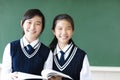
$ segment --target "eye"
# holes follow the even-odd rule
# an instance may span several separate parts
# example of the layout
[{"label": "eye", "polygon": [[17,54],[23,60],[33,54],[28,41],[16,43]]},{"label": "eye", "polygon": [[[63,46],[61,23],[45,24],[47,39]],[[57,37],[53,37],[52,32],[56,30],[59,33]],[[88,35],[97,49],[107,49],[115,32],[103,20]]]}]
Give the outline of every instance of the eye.
[{"label": "eye", "polygon": [[28,22],[30,24],[33,22]]},{"label": "eye", "polygon": [[62,28],[58,28],[58,30],[62,30]]},{"label": "eye", "polygon": [[67,28],[67,30],[71,30],[71,28]]},{"label": "eye", "polygon": [[36,25],[41,25],[41,23],[36,23]]},{"label": "eye", "polygon": [[71,30],[72,28],[73,27],[69,26],[68,25],[67,30]]},{"label": "eye", "polygon": [[27,21],[27,24],[31,24],[32,22],[31,21]]},{"label": "eye", "polygon": [[43,23],[39,22],[36,22],[36,25],[41,25]]}]

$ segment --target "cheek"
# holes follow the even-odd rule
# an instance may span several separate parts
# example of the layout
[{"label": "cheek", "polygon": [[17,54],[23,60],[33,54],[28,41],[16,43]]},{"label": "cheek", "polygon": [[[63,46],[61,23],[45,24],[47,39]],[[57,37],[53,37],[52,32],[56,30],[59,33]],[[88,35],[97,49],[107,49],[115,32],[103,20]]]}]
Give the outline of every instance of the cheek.
[{"label": "cheek", "polygon": [[43,31],[42,30],[42,27],[40,26],[35,28],[37,29],[36,30],[39,32]]},{"label": "cheek", "polygon": [[60,33],[57,31],[55,31],[54,34],[55,36],[59,36]]},{"label": "cheek", "polygon": [[26,24],[22,24],[24,25],[22,26],[23,30],[26,30],[28,28]]},{"label": "cheek", "polygon": [[23,25],[23,30],[26,32],[27,31],[27,27],[24,27]]},{"label": "cheek", "polygon": [[71,37],[73,36],[73,32],[71,32],[69,33]]}]

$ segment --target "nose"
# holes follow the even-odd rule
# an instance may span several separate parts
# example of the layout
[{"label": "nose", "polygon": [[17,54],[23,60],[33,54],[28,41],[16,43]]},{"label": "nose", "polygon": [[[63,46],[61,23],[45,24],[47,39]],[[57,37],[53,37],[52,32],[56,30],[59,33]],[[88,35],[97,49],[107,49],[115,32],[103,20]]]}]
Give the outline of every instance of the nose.
[{"label": "nose", "polygon": [[30,26],[30,30],[34,30],[35,27],[34,24],[31,24]]},{"label": "nose", "polygon": [[62,32],[64,34],[66,34],[66,30],[64,28]]}]

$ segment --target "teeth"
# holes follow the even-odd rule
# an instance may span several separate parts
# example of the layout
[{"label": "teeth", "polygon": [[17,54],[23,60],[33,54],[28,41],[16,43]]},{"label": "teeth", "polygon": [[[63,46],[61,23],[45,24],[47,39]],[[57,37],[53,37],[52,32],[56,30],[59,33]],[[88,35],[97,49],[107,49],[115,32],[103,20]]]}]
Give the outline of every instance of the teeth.
[{"label": "teeth", "polygon": [[68,37],[66,36],[61,36],[61,38],[66,39]]},{"label": "teeth", "polygon": [[35,33],[35,31],[28,31],[31,33]]}]

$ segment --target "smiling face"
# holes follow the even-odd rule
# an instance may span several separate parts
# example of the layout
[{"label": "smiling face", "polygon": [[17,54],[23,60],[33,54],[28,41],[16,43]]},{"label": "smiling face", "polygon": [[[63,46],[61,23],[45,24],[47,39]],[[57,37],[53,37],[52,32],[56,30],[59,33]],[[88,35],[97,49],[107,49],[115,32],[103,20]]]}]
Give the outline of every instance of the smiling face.
[{"label": "smiling face", "polygon": [[27,42],[31,42],[37,39],[39,36],[42,30],[42,18],[39,16],[34,16],[33,18],[25,20],[22,27],[23,27],[24,33],[26,34],[24,34],[26,39],[29,41]]},{"label": "smiling face", "polygon": [[63,45],[67,45],[69,41],[72,37],[74,31],[73,30],[72,26],[70,22],[64,19],[60,20],[57,20],[56,22],[55,29],[53,31],[54,36],[55,35],[58,40],[58,44],[61,45],[62,44]]}]

